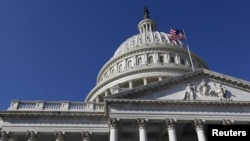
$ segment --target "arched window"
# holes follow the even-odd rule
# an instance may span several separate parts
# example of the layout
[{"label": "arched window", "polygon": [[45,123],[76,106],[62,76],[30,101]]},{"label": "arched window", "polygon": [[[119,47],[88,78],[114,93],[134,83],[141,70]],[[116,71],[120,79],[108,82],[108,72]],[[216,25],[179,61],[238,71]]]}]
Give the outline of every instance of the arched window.
[{"label": "arched window", "polygon": [[153,63],[153,57],[151,56],[148,57],[148,62],[149,64]]},{"label": "arched window", "polygon": [[115,71],[113,67],[111,70],[111,74],[114,74],[114,70]]},{"label": "arched window", "polygon": [[159,62],[162,63],[164,63],[164,56],[161,55],[159,58]]},{"label": "arched window", "polygon": [[127,63],[127,68],[128,68],[132,67],[132,61],[130,59]]},{"label": "arched window", "polygon": [[122,64],[119,64],[118,69],[118,71],[122,71]]},{"label": "arched window", "polygon": [[141,57],[137,59],[137,64],[140,65],[142,64],[142,58]]},{"label": "arched window", "polygon": [[170,58],[170,63],[175,63],[175,59],[172,55]]},{"label": "arched window", "polygon": [[180,60],[180,64],[185,65],[185,61],[182,57]]}]

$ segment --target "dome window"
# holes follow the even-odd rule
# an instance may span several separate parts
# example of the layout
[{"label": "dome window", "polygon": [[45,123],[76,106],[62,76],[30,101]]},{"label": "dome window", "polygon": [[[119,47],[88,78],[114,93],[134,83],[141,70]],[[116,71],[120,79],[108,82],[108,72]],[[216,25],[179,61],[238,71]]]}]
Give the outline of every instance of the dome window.
[{"label": "dome window", "polygon": [[175,59],[172,55],[170,58],[170,63],[175,63]]},{"label": "dome window", "polygon": [[182,57],[180,60],[180,64],[185,65],[185,61]]},{"label": "dome window", "polygon": [[164,63],[164,56],[160,56],[159,58],[159,62],[162,63]]},{"label": "dome window", "polygon": [[151,64],[153,63],[153,58],[154,57],[150,56],[148,58],[148,63]]},{"label": "dome window", "polygon": [[130,59],[127,63],[127,67],[130,68],[132,67],[132,61]]},{"label": "dome window", "polygon": [[141,57],[137,59],[137,64],[140,65],[142,64],[142,58]]},{"label": "dome window", "polygon": [[111,74],[114,74],[114,70],[115,71],[113,67],[111,70]]},{"label": "dome window", "polygon": [[118,67],[118,71],[122,71],[122,65],[121,63]]}]

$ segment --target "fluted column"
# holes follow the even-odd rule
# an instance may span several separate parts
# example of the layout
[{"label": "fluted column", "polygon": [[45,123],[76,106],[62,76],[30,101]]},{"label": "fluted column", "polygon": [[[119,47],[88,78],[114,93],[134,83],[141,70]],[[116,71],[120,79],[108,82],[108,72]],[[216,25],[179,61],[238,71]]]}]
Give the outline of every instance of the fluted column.
[{"label": "fluted column", "polygon": [[172,119],[166,119],[166,123],[165,124],[167,128],[168,131],[169,141],[177,141],[176,133],[175,126],[175,121]]},{"label": "fluted column", "polygon": [[197,133],[198,139],[198,141],[206,141],[206,139],[204,131],[204,122],[200,119],[195,119],[194,122],[195,128]]},{"label": "fluted column", "polygon": [[36,133],[33,131],[27,131],[26,134],[28,138],[27,141],[37,141],[37,133]]},{"label": "fluted column", "polygon": [[109,120],[110,134],[110,141],[118,141],[118,127],[117,129],[118,125],[118,120],[113,118]]},{"label": "fluted column", "polygon": [[82,132],[83,141],[91,141],[91,138],[92,136],[90,132]]},{"label": "fluted column", "polygon": [[139,126],[139,136],[140,140],[138,141],[147,141],[147,129],[146,131],[147,120],[145,119],[137,119],[137,122]]},{"label": "fluted column", "polygon": [[60,131],[57,131],[54,133],[55,137],[55,141],[63,141],[65,136],[65,134],[64,133]]},{"label": "fluted column", "polygon": [[8,135],[6,131],[0,131],[0,141],[7,141],[8,139]]}]

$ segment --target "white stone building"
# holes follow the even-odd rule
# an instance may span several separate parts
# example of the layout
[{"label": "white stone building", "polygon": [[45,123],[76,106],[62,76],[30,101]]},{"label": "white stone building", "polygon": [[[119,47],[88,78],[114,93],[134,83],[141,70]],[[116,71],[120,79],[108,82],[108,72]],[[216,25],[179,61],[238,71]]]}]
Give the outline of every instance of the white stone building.
[{"label": "white stone building", "polygon": [[[112,57],[101,69],[97,77],[97,84],[91,91],[86,98],[85,102],[59,101],[12,101],[10,107],[5,111],[0,111],[0,141],[112,141],[206,141],[206,133],[208,124],[249,124],[250,120],[250,82],[235,78],[209,70],[207,64],[197,55],[191,52],[192,61],[190,62],[189,53],[185,45],[180,41],[171,41],[168,34],[157,31],[157,24],[145,12],[144,19],[138,23],[139,33],[129,38],[120,45]],[[195,71],[192,71],[191,63],[194,65]]]}]

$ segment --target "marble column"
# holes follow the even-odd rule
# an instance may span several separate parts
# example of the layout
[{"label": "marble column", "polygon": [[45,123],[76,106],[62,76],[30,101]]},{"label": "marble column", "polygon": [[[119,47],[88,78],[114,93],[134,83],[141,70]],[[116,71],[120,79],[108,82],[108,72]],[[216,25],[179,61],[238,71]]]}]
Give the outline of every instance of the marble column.
[{"label": "marble column", "polygon": [[133,88],[133,81],[131,79],[129,82],[129,88]]},{"label": "marble column", "polygon": [[90,132],[82,132],[83,141],[91,141],[91,138],[92,136]]},{"label": "marble column", "polygon": [[109,120],[110,134],[110,141],[118,141],[118,120],[113,118]]},{"label": "marble column", "polygon": [[144,85],[147,85],[148,81],[147,83],[147,78],[145,78],[147,77],[143,78],[143,81]]},{"label": "marble column", "polygon": [[197,133],[198,141],[206,141],[206,139],[204,131],[204,121],[203,121],[200,119],[195,119],[194,122],[195,128]]},{"label": "marble column", "polygon": [[57,131],[54,133],[55,137],[55,141],[63,141],[65,136],[65,134],[64,133],[60,131]]},{"label": "marble column", "polygon": [[108,90],[106,90],[105,93],[105,97],[109,95]]},{"label": "marble column", "polygon": [[169,141],[177,141],[177,139],[175,127],[175,120],[171,119],[166,119],[165,126],[166,126],[168,131]]},{"label": "marble column", "polygon": [[138,141],[147,141],[147,133],[146,126],[148,121],[146,120],[148,119],[137,119],[137,122],[139,126],[139,136],[140,140]]},{"label": "marble column", "polygon": [[8,135],[6,131],[0,131],[0,141],[7,141],[8,139]]},{"label": "marble column", "polygon": [[163,80],[162,76],[158,76],[158,81],[162,81]]},{"label": "marble column", "polygon": [[33,131],[27,131],[26,134],[28,138],[28,141],[37,141],[37,137],[39,137],[36,135],[38,134]]},{"label": "marble column", "polygon": [[100,102],[100,97],[98,96],[96,96],[95,102],[98,102],[96,103]]}]

